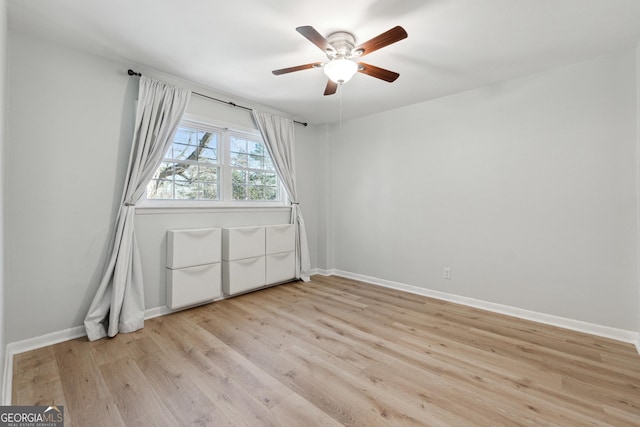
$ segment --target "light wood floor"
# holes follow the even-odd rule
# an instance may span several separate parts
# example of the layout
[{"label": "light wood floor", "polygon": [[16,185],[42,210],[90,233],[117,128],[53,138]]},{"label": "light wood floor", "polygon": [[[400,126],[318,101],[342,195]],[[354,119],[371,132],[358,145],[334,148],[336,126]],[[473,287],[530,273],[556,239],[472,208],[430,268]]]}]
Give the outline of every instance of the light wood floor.
[{"label": "light wood floor", "polygon": [[310,283],[296,282],[146,321],[144,330],[94,342],[78,339],[14,356],[13,404],[28,405],[65,405],[66,426],[144,426],[213,425],[254,426],[375,425],[494,426],[531,425],[585,426],[590,425],[640,425],[640,357],[632,345],[543,325],[345,279],[315,276]]}]

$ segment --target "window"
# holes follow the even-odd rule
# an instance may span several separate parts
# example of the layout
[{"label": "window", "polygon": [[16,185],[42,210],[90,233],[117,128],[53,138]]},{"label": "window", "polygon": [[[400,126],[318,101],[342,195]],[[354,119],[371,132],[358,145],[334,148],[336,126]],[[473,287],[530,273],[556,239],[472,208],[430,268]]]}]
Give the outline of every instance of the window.
[{"label": "window", "polygon": [[154,175],[147,188],[147,199],[165,199],[176,200],[180,199],[197,200],[219,200],[220,166],[218,160],[220,133],[189,128],[181,126],[177,131],[172,144],[166,154],[164,160]]},{"label": "window", "polygon": [[266,200],[268,201],[279,200],[278,194],[279,184],[275,170],[270,157],[263,142],[244,138],[233,135],[230,138],[230,161],[232,180],[232,200]]},{"label": "window", "polygon": [[243,204],[254,202],[282,204],[282,189],[272,161],[264,143],[258,135],[229,130],[183,120],[160,166],[148,184],[146,196],[148,200],[183,201],[210,201]]}]

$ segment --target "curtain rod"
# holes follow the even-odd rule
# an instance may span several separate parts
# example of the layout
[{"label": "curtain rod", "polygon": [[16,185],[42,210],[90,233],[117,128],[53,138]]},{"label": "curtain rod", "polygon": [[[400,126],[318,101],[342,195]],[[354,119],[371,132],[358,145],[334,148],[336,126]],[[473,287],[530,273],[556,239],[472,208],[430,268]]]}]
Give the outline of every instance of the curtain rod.
[{"label": "curtain rod", "polygon": [[[253,109],[245,106],[239,105],[229,101],[226,101],[196,92],[192,92],[192,94],[205,98],[222,103],[229,105],[233,107],[240,108],[249,111],[253,111]],[[131,69],[127,72],[129,76],[134,76],[141,77],[142,74]],[[309,126],[307,122],[301,122],[293,120],[294,123],[305,126]]]}]

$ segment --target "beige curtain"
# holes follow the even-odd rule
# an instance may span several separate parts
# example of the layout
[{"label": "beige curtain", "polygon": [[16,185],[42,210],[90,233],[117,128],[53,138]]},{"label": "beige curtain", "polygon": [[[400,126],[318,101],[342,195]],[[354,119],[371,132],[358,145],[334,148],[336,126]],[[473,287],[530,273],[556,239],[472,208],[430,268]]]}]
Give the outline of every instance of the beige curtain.
[{"label": "beige curtain", "polygon": [[294,124],[292,120],[253,110],[253,117],[264,140],[277,172],[284,186],[292,205],[291,214],[291,223],[296,225],[296,277],[305,281],[310,281],[310,259],[306,231],[302,212],[299,205],[296,184]]},{"label": "beige curtain", "polygon": [[142,76],[140,80],[136,118],[136,125],[122,200],[116,223],[116,231],[111,244],[109,260],[102,279],[84,322],[87,335],[90,341],[107,336],[113,337],[119,332],[132,332],[143,327],[145,310],[144,297],[144,288],[140,256],[134,229],[135,205],[144,194],[146,186],[159,166],[172,140],[191,96],[191,91],[170,86],[163,82]]}]

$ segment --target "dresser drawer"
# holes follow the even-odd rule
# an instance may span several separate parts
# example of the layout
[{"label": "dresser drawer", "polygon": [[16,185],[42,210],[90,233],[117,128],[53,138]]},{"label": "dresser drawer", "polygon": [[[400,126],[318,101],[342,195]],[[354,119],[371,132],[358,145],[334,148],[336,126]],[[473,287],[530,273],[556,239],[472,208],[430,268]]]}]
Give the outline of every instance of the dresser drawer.
[{"label": "dresser drawer", "polygon": [[284,224],[280,225],[271,225],[265,227],[266,235],[266,254],[272,254],[292,251],[295,250],[295,226],[292,224]]},{"label": "dresser drawer", "polygon": [[167,275],[167,305],[173,309],[189,306],[211,300],[221,296],[221,263],[215,263],[206,265],[176,269],[166,269]]},{"label": "dresser drawer", "polygon": [[222,258],[226,261],[231,261],[248,258],[263,256],[265,252],[265,229],[262,225],[257,227],[248,227],[226,228],[222,229]]},{"label": "dresser drawer", "polygon": [[232,261],[223,261],[223,284],[222,288],[225,294],[232,295],[244,292],[261,287],[265,285],[265,256]]},{"label": "dresser drawer", "polygon": [[174,269],[213,263],[221,262],[221,229],[217,228],[209,228],[205,229],[195,229],[173,230],[167,231],[167,267]]},{"label": "dresser drawer", "polygon": [[291,251],[277,254],[271,254],[266,256],[266,278],[267,284],[277,283],[295,279],[295,251]]}]

